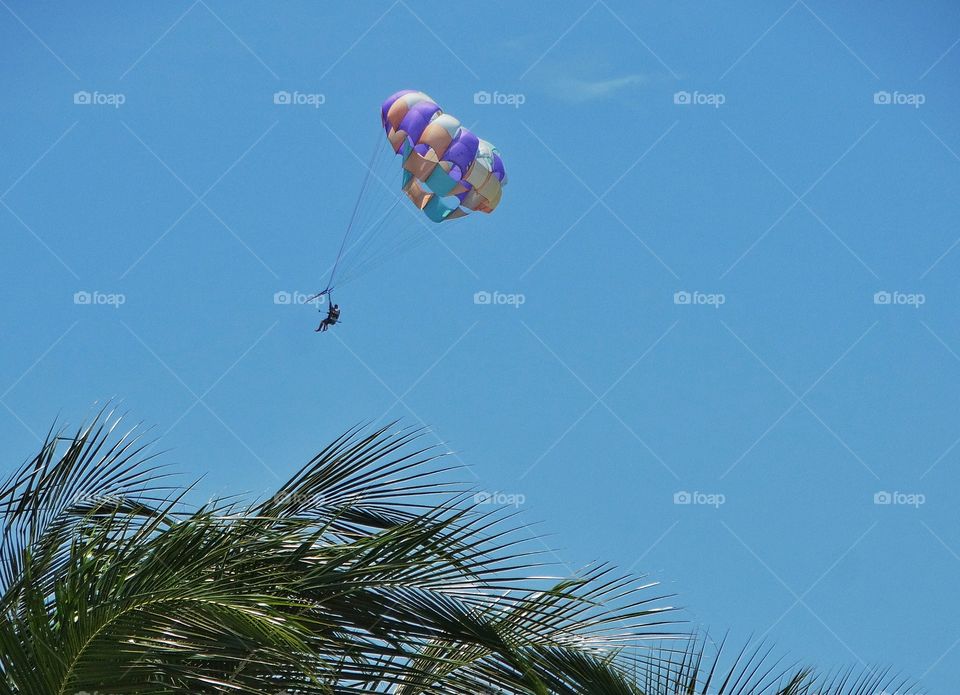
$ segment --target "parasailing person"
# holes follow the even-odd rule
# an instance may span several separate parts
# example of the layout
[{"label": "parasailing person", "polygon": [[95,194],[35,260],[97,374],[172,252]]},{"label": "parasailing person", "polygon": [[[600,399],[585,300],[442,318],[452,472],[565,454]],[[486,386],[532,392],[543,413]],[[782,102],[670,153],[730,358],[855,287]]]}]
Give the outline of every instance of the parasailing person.
[{"label": "parasailing person", "polygon": [[[329,306],[327,317],[323,319],[319,325],[315,330],[315,332],[325,332],[339,321],[341,311],[338,304],[331,303]],[[330,300],[332,303],[332,296]]]},{"label": "parasailing person", "polygon": [[[382,135],[368,165],[325,289],[313,298],[330,295],[336,280],[338,286],[359,274],[402,250],[408,241],[401,237],[401,224],[387,218],[394,209],[406,207],[403,203],[414,203],[407,211],[415,222],[416,239],[425,239],[436,234],[423,234],[424,219],[437,223],[463,218],[473,212],[491,213],[498,206],[507,180],[504,163],[496,147],[464,127],[458,119],[443,111],[431,97],[417,90],[404,90],[391,95],[381,106]],[[391,188],[374,169],[383,150],[402,159],[398,172],[403,179],[398,191]],[[371,196],[386,189],[389,207],[367,226],[360,221],[365,212],[374,213]],[[328,313],[315,331],[323,333],[339,322],[340,308],[330,299]]]}]

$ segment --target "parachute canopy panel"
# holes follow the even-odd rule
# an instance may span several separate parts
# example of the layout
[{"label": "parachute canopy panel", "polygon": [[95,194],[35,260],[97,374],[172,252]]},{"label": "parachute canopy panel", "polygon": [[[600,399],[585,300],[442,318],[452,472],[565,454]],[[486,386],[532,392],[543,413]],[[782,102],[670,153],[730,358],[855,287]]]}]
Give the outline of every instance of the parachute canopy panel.
[{"label": "parachute canopy panel", "polygon": [[491,213],[499,204],[507,179],[503,162],[495,146],[463,127],[458,119],[446,113],[425,93],[413,90],[403,90],[389,97],[381,106],[382,122],[387,138],[395,153],[402,155],[403,190],[413,203],[435,222],[458,218],[475,211]]}]

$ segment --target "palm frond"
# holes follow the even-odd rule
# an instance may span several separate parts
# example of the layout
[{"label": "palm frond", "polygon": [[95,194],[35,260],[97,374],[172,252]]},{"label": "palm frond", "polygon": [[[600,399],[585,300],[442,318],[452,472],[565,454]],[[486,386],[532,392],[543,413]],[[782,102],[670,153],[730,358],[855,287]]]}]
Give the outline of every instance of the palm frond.
[{"label": "palm frond", "polygon": [[674,635],[669,600],[652,584],[600,564],[567,579],[543,577],[542,553],[532,552],[512,513],[475,505],[469,491],[449,480],[454,468],[433,448],[419,445],[419,430],[353,428],[334,440],[266,501],[216,500],[193,508],[187,504],[190,487],[172,486],[147,449],[139,428],[118,432],[118,418],[104,411],[70,437],[52,429],[37,455],[17,469],[0,489],[0,695],[71,695],[78,692],[209,695],[231,693],[450,695],[872,695],[901,682],[882,671],[843,672],[824,676],[771,659],[768,647],[743,648],[728,665],[722,647],[709,659],[705,641],[669,642],[655,650],[637,646]]},{"label": "palm frond", "polygon": [[646,695],[891,695],[895,693],[921,693],[909,679],[896,677],[888,669],[865,667],[861,670],[849,669],[833,674],[818,674],[811,668],[792,663],[785,663],[783,658],[773,658],[773,647],[764,643],[746,644],[729,657],[726,652],[726,638],[714,646],[708,636],[691,638],[683,643],[665,643],[651,651],[642,650],[638,655],[636,665],[638,690]]}]

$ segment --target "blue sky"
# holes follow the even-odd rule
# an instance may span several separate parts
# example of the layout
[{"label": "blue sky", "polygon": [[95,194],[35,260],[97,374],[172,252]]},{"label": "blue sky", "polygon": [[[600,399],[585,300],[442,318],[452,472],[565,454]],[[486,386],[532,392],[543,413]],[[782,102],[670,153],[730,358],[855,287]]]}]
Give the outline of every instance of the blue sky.
[{"label": "blue sky", "polygon": [[[424,424],[455,449],[476,489],[516,502],[570,569],[604,559],[663,582],[692,623],[775,641],[782,653],[828,667],[874,663],[894,666],[942,693],[960,678],[960,528],[956,513],[960,469],[960,325],[958,321],[960,138],[960,8],[949,2],[743,2],[735,8],[698,2],[567,1],[543,4],[491,1],[484,11],[437,2],[245,2],[85,3],[83,9],[4,0],[0,4],[0,230],[4,301],[0,303],[0,425],[10,468],[29,455],[55,416],[76,422],[109,397],[155,428],[181,470],[204,477],[197,494],[265,491],[347,426],[383,417]],[[274,293],[318,290],[339,242],[379,127],[379,102],[403,87],[421,89],[501,149],[511,179],[496,214],[434,229],[440,236],[339,291],[345,323],[326,336],[314,335],[315,311],[274,302]],[[320,106],[273,104],[279,90],[324,95]],[[475,304],[476,292],[523,295],[523,306]],[[477,91],[522,96],[522,105],[474,103]],[[78,90],[103,103],[74,104]]]}]

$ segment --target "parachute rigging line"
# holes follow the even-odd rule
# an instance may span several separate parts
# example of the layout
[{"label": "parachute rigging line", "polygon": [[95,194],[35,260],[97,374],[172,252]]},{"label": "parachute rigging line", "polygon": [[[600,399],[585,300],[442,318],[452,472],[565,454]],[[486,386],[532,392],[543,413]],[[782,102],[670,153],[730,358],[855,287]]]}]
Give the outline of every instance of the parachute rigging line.
[{"label": "parachute rigging line", "polygon": [[338,253],[331,271],[326,287],[317,297],[328,294],[333,287],[336,272],[344,252],[345,247],[357,217],[360,205],[373,173],[373,167],[377,156],[384,147],[384,139],[378,138],[374,150],[365,166],[365,174],[357,197],[355,201],[351,215],[339,248]]}]

